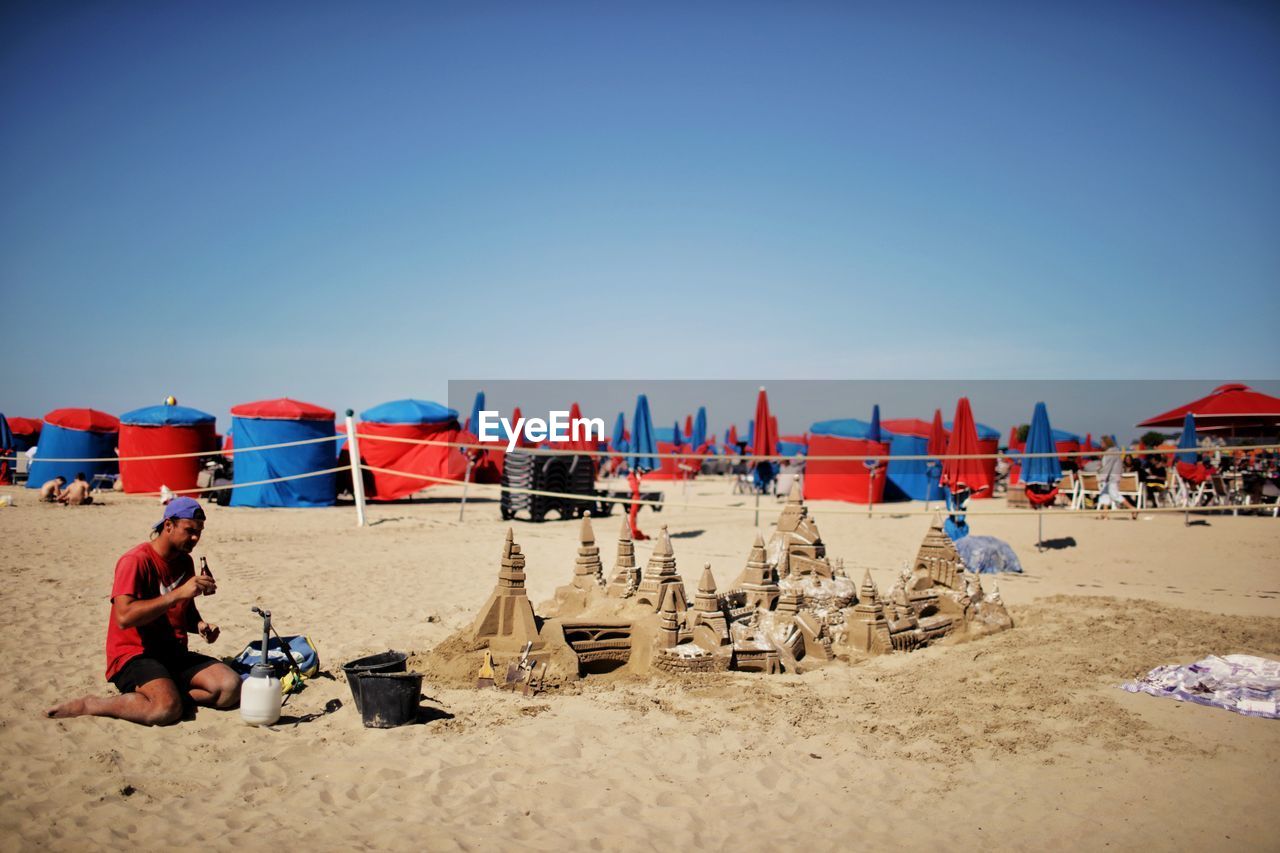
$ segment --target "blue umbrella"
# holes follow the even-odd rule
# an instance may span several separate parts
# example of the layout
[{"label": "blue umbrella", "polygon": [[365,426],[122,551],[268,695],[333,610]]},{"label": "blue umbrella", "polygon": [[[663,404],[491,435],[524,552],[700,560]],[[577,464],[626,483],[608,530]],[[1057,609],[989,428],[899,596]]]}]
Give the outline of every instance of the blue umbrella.
[{"label": "blue umbrella", "polygon": [[674,424],[673,434],[673,443],[677,445],[682,445],[684,442],[678,419]]},{"label": "blue umbrella", "polygon": [[700,447],[707,441],[707,418],[705,406],[700,406],[697,411],[694,422],[693,431],[690,442],[695,448]]},{"label": "blue umbrella", "polygon": [[755,422],[753,419],[749,421],[746,442],[749,448],[754,446]]},{"label": "blue umbrella", "polygon": [[612,432],[611,445],[613,450],[618,451],[625,451],[627,448],[625,418],[624,412],[619,412]]},{"label": "blue umbrella", "polygon": [[634,454],[627,459],[632,470],[643,471],[657,470],[660,466],[660,460],[655,456],[657,449],[648,401],[646,394],[639,394],[632,424],[630,447]]},{"label": "blue umbrella", "polygon": [[880,419],[880,410],[878,404],[874,404],[870,425],[867,432],[867,440],[872,442],[881,443],[882,437]]},{"label": "blue umbrella", "polygon": [[1195,452],[1198,448],[1194,417],[1192,413],[1188,412],[1185,417],[1182,433],[1178,443],[1179,450],[1185,450],[1193,452],[1177,453],[1177,461],[1193,464],[1198,460]]},{"label": "blue umbrella", "polygon": [[[1028,432],[1024,450],[1025,454],[1056,453],[1056,448],[1046,406],[1043,402],[1037,402]],[[1050,486],[1056,485],[1062,476],[1061,464],[1056,456],[1024,458],[1021,477],[1023,483]]]},{"label": "blue umbrella", "polygon": [[16,442],[6,419],[2,413],[0,413],[0,466],[7,462],[12,463],[16,466],[16,457],[14,456],[16,449]]},{"label": "blue umbrella", "polygon": [[[1056,453],[1056,447],[1045,404],[1037,401],[1027,435],[1024,452],[1029,455],[1023,458],[1022,479],[1027,486],[1036,484],[1048,487],[1054,486],[1062,477],[1061,463],[1057,456],[1047,456],[1030,458],[1029,454]],[[1037,546],[1038,550],[1043,540],[1043,516],[1038,513],[1038,533]]]},{"label": "blue umbrella", "polygon": [[467,422],[466,429],[474,435],[479,435],[479,430],[480,413],[485,407],[485,394],[483,390],[479,390],[476,395],[470,417]]}]

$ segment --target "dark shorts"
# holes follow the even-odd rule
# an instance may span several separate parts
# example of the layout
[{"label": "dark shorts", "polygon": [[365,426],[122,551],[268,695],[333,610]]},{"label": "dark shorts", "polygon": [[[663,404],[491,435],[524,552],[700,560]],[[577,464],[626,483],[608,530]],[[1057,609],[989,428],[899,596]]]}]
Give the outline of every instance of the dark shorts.
[{"label": "dark shorts", "polygon": [[122,694],[133,692],[150,681],[160,678],[167,678],[175,682],[181,692],[185,693],[189,689],[192,679],[200,672],[212,665],[220,662],[215,658],[195,652],[185,651],[172,656],[161,658],[144,655],[137,656],[129,660],[110,680]]}]

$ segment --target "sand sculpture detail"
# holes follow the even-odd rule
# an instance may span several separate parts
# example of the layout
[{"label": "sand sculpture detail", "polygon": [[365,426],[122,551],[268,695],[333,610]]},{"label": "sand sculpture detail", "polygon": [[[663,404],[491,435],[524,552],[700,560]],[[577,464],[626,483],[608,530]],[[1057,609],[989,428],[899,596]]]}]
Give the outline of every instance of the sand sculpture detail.
[{"label": "sand sculpture detail", "polygon": [[549,684],[625,667],[636,674],[657,670],[675,674],[735,670],[769,673],[809,670],[836,660],[855,660],[868,655],[910,651],[934,643],[980,636],[1013,627],[998,592],[985,593],[978,576],[968,572],[937,517],[926,532],[914,562],[885,595],[880,592],[867,570],[858,586],[845,573],[842,561],[830,561],[817,527],[797,489],[792,489],[768,543],[757,534],[740,575],[727,591],[719,592],[709,563],[703,569],[691,607],[666,527],[662,527],[643,573],[636,566],[634,546],[624,521],[616,561],[607,585],[589,517],[584,517],[572,582],[556,590],[554,600],[538,607],[544,618],[538,621],[524,591],[524,558],[508,530],[496,587],[461,644],[450,645],[473,652],[485,648],[500,657],[519,653],[530,642],[529,657],[545,667]]}]

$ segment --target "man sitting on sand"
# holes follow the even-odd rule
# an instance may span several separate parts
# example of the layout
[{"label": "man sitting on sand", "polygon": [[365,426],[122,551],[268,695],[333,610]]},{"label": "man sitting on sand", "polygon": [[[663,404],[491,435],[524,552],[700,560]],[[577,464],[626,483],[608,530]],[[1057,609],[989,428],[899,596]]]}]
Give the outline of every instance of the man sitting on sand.
[{"label": "man sitting on sand", "polygon": [[182,716],[184,695],[196,704],[223,710],[238,707],[241,683],[238,674],[214,658],[188,650],[187,632],[197,632],[210,644],[218,639],[219,628],[203,620],[194,603],[195,596],[214,593],[217,585],[212,577],[197,575],[190,554],[202,536],[205,514],[196,500],[183,496],[170,501],[150,540],[127,551],[116,565],[106,645],[108,667],[105,676],[121,691],[118,697],[85,696],[48,709],[47,716],[60,718],[87,715],[111,717],[147,725],[175,724]]},{"label": "man sitting on sand", "polygon": [[69,506],[74,505],[91,504],[93,500],[90,487],[83,472],[78,472],[74,480],[57,498],[58,502]]},{"label": "man sitting on sand", "polygon": [[66,483],[65,477],[59,475],[52,479],[47,481],[42,485],[40,493],[40,500],[44,502],[57,502],[60,498],[63,488]]}]

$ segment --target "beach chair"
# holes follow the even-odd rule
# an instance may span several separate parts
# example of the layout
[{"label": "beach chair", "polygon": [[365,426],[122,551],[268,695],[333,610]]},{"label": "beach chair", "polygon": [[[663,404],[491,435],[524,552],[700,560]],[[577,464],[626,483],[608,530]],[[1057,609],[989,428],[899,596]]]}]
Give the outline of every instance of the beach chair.
[{"label": "beach chair", "polygon": [[1080,494],[1079,481],[1072,472],[1067,471],[1057,484],[1058,492],[1058,505],[1065,506],[1070,509],[1077,509],[1080,501]]},{"label": "beach chair", "polygon": [[1091,505],[1087,503],[1091,498],[1095,507],[1100,494],[1100,490],[1097,473],[1081,471],[1079,475],[1078,503],[1076,508],[1084,508]]},{"label": "beach chair", "polygon": [[1139,476],[1136,472],[1129,472],[1121,475],[1119,486],[1119,491],[1122,496],[1130,500],[1137,509],[1145,509],[1145,491]]}]

